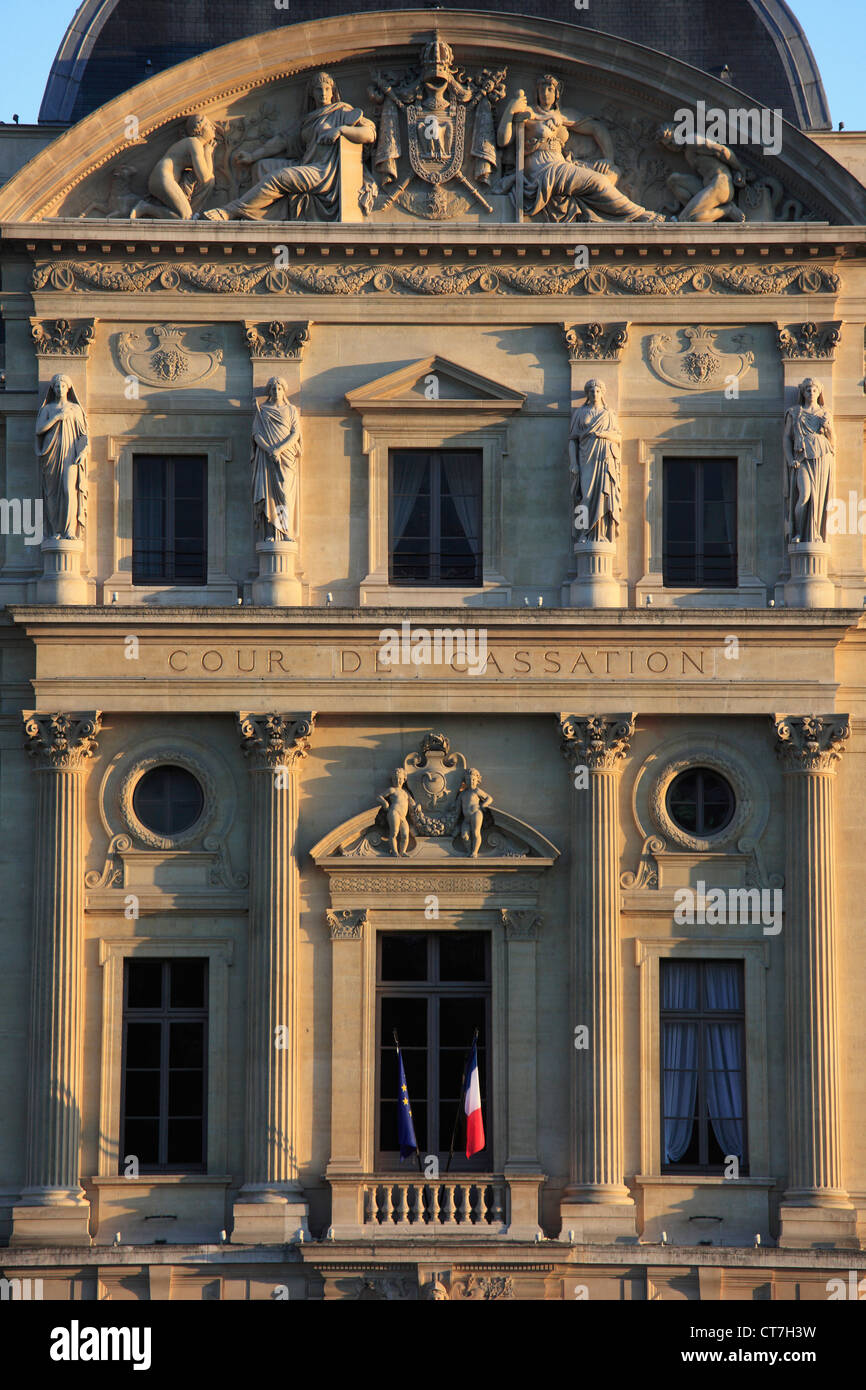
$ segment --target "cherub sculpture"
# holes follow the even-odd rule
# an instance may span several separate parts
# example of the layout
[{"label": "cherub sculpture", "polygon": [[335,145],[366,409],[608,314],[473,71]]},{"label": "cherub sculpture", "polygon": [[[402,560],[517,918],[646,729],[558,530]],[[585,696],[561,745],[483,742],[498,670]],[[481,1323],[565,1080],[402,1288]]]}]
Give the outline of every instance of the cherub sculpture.
[{"label": "cherub sculpture", "polygon": [[392,854],[396,856],[404,855],[408,849],[410,831],[408,819],[411,796],[406,780],[406,774],[404,768],[397,768],[394,774],[394,784],[388,788],[384,794],[378,796],[378,800],[387,813],[388,843]]},{"label": "cherub sculpture", "polygon": [[480,851],[484,810],[492,806],[493,798],[481,788],[481,773],[473,768],[468,771],[468,779],[465,778],[458,796],[460,837],[471,857],[476,857]]}]

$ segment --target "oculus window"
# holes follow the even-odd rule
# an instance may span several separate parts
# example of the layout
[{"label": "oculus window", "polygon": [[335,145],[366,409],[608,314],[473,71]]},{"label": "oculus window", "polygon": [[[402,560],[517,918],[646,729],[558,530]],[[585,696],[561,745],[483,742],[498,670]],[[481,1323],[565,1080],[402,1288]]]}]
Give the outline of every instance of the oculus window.
[{"label": "oculus window", "polygon": [[481,510],[483,453],[479,450],[392,450],[390,454],[389,578],[391,583],[454,586],[474,586],[482,584],[482,515]]},{"label": "oculus window", "polygon": [[[397,1059],[393,1034],[396,1029],[401,1050],[420,1155],[437,1154],[444,1175],[456,1116],[459,1117],[451,1173],[488,1171],[492,1162],[489,1035],[490,997],[490,933],[460,932],[379,933],[377,945],[378,1045],[378,1166],[384,1170],[400,1168],[397,1121],[400,1102]],[[462,1109],[461,1079],[476,1027],[478,1031],[478,1067],[487,1146],[470,1160],[465,1157],[465,1120]],[[403,1161],[407,1171],[418,1167],[414,1158]]]},{"label": "oculus window", "polygon": [[735,798],[732,788],[722,776],[708,768],[697,767],[682,772],[672,782],[667,792],[666,807],[673,822],[681,829],[692,835],[704,837],[720,832],[732,821],[735,808]]},{"label": "oculus window", "polygon": [[203,585],[207,583],[207,459],[203,456],[162,456],[149,454],[135,456],[133,460],[133,543],[132,568],[134,584]]},{"label": "oculus window", "polygon": [[174,764],[166,764],[153,768],[145,773],[136,784],[133,795],[133,809],[136,816],[147,829],[166,837],[180,834],[191,828],[200,817],[204,807],[204,792],[197,778],[185,768]]},{"label": "oculus window", "polygon": [[663,475],[663,579],[665,587],[736,587],[738,579],[737,548],[737,461],[733,458],[664,458]]},{"label": "oculus window", "polygon": [[206,1170],[206,1071],[208,1011],[208,961],[187,958],[167,960],[151,959],[125,961],[124,988],[120,1173],[130,1155],[137,1157],[141,1172],[189,1172]]},{"label": "oculus window", "polygon": [[723,1172],[729,1156],[739,1159],[739,1175],[747,1174],[745,1073],[744,1060],[743,962],[670,960],[661,962],[662,1124],[662,1172]]}]

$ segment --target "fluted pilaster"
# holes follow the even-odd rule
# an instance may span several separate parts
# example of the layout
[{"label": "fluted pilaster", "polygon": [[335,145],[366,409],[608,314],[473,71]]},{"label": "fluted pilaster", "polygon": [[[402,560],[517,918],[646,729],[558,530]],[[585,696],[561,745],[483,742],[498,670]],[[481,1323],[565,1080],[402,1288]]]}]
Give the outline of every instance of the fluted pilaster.
[{"label": "fluted pilaster", "polygon": [[[261,1213],[249,1212],[250,1204],[296,1205],[303,1193],[298,1178],[297,1134],[298,1122],[298,1006],[297,951],[299,914],[299,878],[296,854],[298,811],[298,769],[309,748],[315,716],[256,715],[240,712],[238,726],[250,773],[250,858],[245,1145],[244,1186],[235,1213],[234,1241],[285,1239],[282,1216],[263,1226]],[[293,1225],[306,1226],[303,1217]]]},{"label": "fluted pilaster", "polygon": [[575,1046],[573,1058],[571,1175],[563,1211],[564,1224],[574,1217],[575,1204],[632,1205],[624,1180],[622,1036],[622,987],[620,957],[619,862],[617,843],[617,791],[622,760],[626,757],[635,726],[634,714],[605,717],[561,717],[562,750],[573,776],[571,833],[572,972],[573,1024],[588,1029],[585,1046]]},{"label": "fluted pilaster", "polygon": [[834,867],[835,836],[834,815],[835,768],[850,730],[847,716],[807,717],[775,716],[776,747],[786,774],[786,877],[785,926],[789,1183],[784,1202],[800,1207],[847,1204],[842,1176]]},{"label": "fluted pilaster", "polygon": [[[26,1186],[13,1218],[13,1243],[89,1243],[88,1225],[89,1209],[79,1179],[82,1079],[84,886],[83,815],[84,770],[95,749],[101,724],[101,714],[43,714],[28,712],[23,716],[26,746],[33,759],[37,785],[28,1097],[29,1109],[26,1148]],[[31,1208],[56,1208],[56,1218],[35,1217]]]}]

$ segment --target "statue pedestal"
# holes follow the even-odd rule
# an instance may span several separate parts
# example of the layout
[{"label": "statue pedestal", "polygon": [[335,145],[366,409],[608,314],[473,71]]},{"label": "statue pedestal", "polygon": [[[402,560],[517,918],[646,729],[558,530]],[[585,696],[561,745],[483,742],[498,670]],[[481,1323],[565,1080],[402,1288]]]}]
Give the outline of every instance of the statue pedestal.
[{"label": "statue pedestal", "polygon": [[791,576],[784,586],[784,599],[788,608],[834,608],[836,604],[836,590],[828,575],[828,566],[830,550],[829,544],[824,542],[801,542],[788,544],[788,553],[790,560]]},{"label": "statue pedestal", "polygon": [[576,576],[570,583],[570,607],[620,607],[622,603],[620,583],[613,578],[613,561],[616,549],[615,543],[606,541],[578,540],[574,545]]},{"label": "statue pedestal", "polygon": [[252,584],[252,601],[255,606],[300,606],[302,602],[302,586],[297,576],[298,556],[298,543],[294,541],[265,540],[256,542],[256,551],[259,558],[259,576]]},{"label": "statue pedestal", "polygon": [[43,559],[43,573],[36,583],[37,602],[62,605],[85,604],[89,603],[89,584],[81,575],[81,561],[84,550],[84,541],[51,538],[43,540],[41,547]]}]

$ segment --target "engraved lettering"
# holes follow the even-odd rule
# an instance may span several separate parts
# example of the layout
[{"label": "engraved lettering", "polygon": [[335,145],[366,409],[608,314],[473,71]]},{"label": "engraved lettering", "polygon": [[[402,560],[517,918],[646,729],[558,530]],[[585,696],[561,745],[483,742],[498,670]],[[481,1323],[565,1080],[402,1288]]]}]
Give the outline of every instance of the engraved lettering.
[{"label": "engraved lettering", "polygon": [[[223,657],[218,651],[210,650],[202,654],[201,663],[203,670],[214,673],[222,669],[223,664]],[[207,665],[207,658],[216,658],[217,665]]]},{"label": "engraved lettering", "polygon": [[179,672],[185,672],[187,669],[187,665],[180,666],[175,664],[175,658],[178,657],[188,658],[188,652],[183,649],[179,649],[170,654],[169,659],[169,664],[172,669]]},{"label": "engraved lettering", "polygon": [[[362,664],[360,654],[353,650],[350,649],[346,650],[341,650],[341,674],[351,674],[360,670]],[[346,662],[347,657],[355,658],[356,665],[347,667]]]}]

